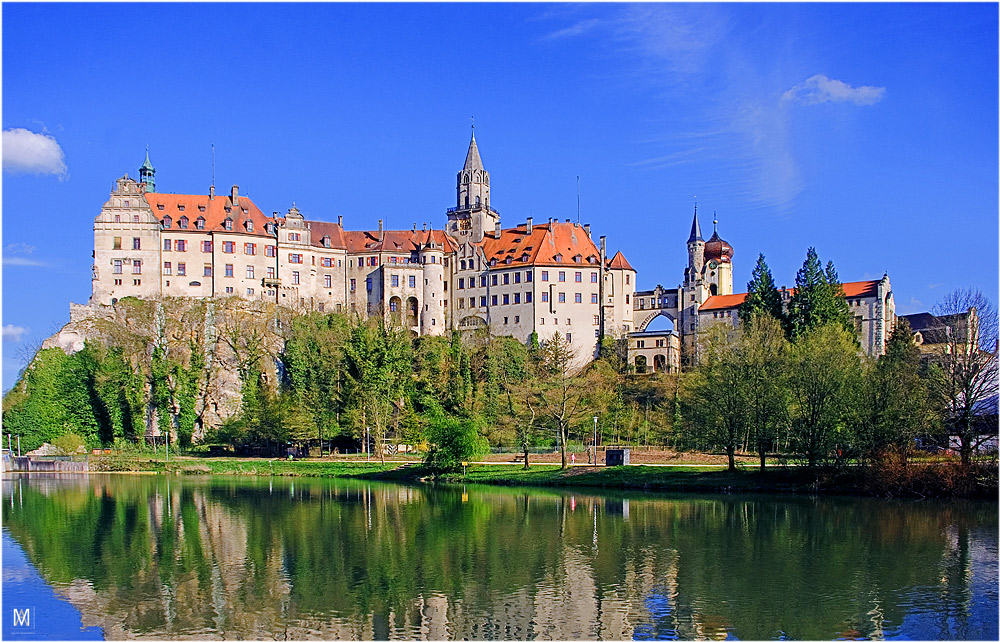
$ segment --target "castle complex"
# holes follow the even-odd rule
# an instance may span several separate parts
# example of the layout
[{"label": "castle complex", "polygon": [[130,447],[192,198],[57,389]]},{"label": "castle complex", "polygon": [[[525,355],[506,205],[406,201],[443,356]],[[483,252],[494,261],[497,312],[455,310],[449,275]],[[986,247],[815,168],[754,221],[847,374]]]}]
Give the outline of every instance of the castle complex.
[{"label": "castle complex", "polygon": [[[156,192],[155,169],[146,156],[137,180],[125,176],[115,181],[110,197],[95,220],[92,306],[112,306],[122,297],[239,297],[268,300],[297,309],[379,315],[402,324],[415,335],[434,335],[485,328],[527,342],[533,332],[543,341],[557,332],[571,345],[579,365],[594,357],[601,336],[629,337],[629,358],[639,372],[673,372],[696,361],[697,335],[715,322],[736,323],[738,307],[745,295],[733,294],[732,269],[733,248],[716,233],[706,242],[702,237],[696,209],[687,246],[688,264],[679,287],[636,292],[636,272],[620,251],[608,259],[604,235],[595,244],[589,225],[550,219],[536,224],[531,217],[513,227],[504,228],[490,198],[490,175],[484,166],[473,134],[463,168],[456,175],[456,206],[447,209],[444,229],[385,230],[345,231],[341,216],[336,223],[305,220],[293,203],[285,215],[266,215],[234,185],[228,194],[185,195]],[[896,316],[888,277],[881,280],[843,284],[863,345],[870,354],[881,354]],[[674,324],[670,331],[645,331],[651,320],[664,315]]]}]

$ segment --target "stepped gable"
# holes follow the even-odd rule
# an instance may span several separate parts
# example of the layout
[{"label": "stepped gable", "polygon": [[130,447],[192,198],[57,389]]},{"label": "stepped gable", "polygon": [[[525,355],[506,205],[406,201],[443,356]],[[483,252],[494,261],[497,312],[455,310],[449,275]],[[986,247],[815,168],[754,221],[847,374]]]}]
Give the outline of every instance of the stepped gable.
[{"label": "stepped gable", "polygon": [[[265,225],[276,221],[267,216],[247,197],[237,196],[237,206],[233,208],[231,197],[217,195],[211,200],[208,195],[190,195],[147,192],[144,196],[149,204],[153,214],[161,223],[168,214],[172,221],[169,227],[163,226],[164,230],[179,231],[238,233],[261,237],[273,237],[266,232]],[[186,230],[182,230],[178,225],[179,219],[186,216],[189,222]],[[202,216],[205,220],[204,229],[197,229],[195,221]],[[232,230],[226,230],[224,224],[225,218],[231,218],[233,222]],[[253,221],[252,231],[248,231],[246,221]]]},{"label": "stepped gable", "polygon": [[[480,244],[487,261],[495,260],[499,263],[505,263],[509,257],[512,263],[559,266],[572,265],[599,265],[599,250],[582,226],[577,226],[572,223],[553,222],[532,226],[532,231],[528,235],[526,223],[514,228],[502,230],[500,239],[488,232]],[[578,264],[573,258],[579,255],[581,260]]]},{"label": "stepped gable", "polygon": [[308,221],[307,226],[311,232],[311,245],[318,247],[324,247],[322,240],[325,236],[330,238],[330,248],[341,249],[346,249],[347,245],[344,231],[340,224],[322,221]]},{"label": "stepped gable", "polygon": [[610,269],[617,269],[628,270],[633,272],[637,272],[629,263],[621,251],[618,251],[612,259],[608,263],[607,267]]},{"label": "stepped gable", "polygon": [[383,240],[379,241],[379,231],[347,231],[343,232],[348,253],[355,254],[377,252],[409,252],[418,251],[433,241],[435,245],[448,253],[457,250],[457,244],[442,230],[385,230],[382,234]]},{"label": "stepped gable", "polygon": [[[747,293],[711,296],[700,306],[699,311],[706,311],[726,309],[738,307],[746,297]],[[877,296],[879,280],[852,282],[842,284],[844,292],[846,298],[865,298]],[[795,288],[788,289],[789,297],[795,293]]]}]

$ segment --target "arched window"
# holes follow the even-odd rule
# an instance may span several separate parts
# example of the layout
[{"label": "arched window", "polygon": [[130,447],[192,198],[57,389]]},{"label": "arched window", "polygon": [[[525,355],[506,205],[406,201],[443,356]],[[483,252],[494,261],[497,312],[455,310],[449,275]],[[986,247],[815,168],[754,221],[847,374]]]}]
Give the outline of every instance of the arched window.
[{"label": "arched window", "polygon": [[476,207],[479,207],[480,205],[480,196],[477,195],[475,198],[475,203]]}]

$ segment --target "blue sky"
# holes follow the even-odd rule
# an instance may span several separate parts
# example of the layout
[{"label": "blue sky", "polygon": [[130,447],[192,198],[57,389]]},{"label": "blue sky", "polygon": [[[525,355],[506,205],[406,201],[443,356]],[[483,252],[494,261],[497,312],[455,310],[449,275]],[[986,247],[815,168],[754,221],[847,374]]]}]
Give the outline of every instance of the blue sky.
[{"label": "blue sky", "polygon": [[68,304],[89,298],[93,221],[117,176],[136,175],[148,144],[159,192],[206,193],[212,179],[211,144],[215,145],[217,190],[236,184],[266,212],[285,212],[294,201],[307,218],[333,220],[343,214],[347,229],[373,229],[381,217],[389,227],[442,226],[468,145],[472,115],[484,164],[492,175],[492,200],[506,224],[577,216],[577,175],[581,185],[581,218],[633,263],[641,288],[678,286],[686,260],[685,246],[695,197],[707,235],[716,211],[720,235],[734,246],[734,288],[743,292],[758,253],[763,252],[779,284],[791,285],[810,245],[835,263],[843,281],[891,276],[899,314],[926,311],[949,290],[972,285],[996,300],[998,265],[998,8],[996,4],[250,4],[3,4],[2,108],[3,146],[3,389],[13,385],[24,351],[68,322]]}]

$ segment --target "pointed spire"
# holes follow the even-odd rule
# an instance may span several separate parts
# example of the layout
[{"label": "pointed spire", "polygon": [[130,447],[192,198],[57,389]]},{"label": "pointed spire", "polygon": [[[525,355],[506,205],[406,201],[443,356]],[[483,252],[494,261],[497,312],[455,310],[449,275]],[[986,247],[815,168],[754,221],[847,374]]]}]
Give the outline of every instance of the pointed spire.
[{"label": "pointed spire", "polygon": [[697,206],[695,203],[694,216],[690,236],[687,243],[698,242],[703,242],[703,239],[701,235],[699,222],[697,215]]},{"label": "pointed spire", "polygon": [[151,163],[149,157],[148,148],[148,144],[146,148],[146,153],[145,160],[140,169],[155,170]]},{"label": "pointed spire", "polygon": [[473,129],[471,140],[465,163],[463,170],[484,170],[483,166],[475,138]]},{"label": "pointed spire", "polygon": [[717,226],[718,222],[717,218],[717,214],[714,210],[713,213],[713,235],[717,237]]}]

